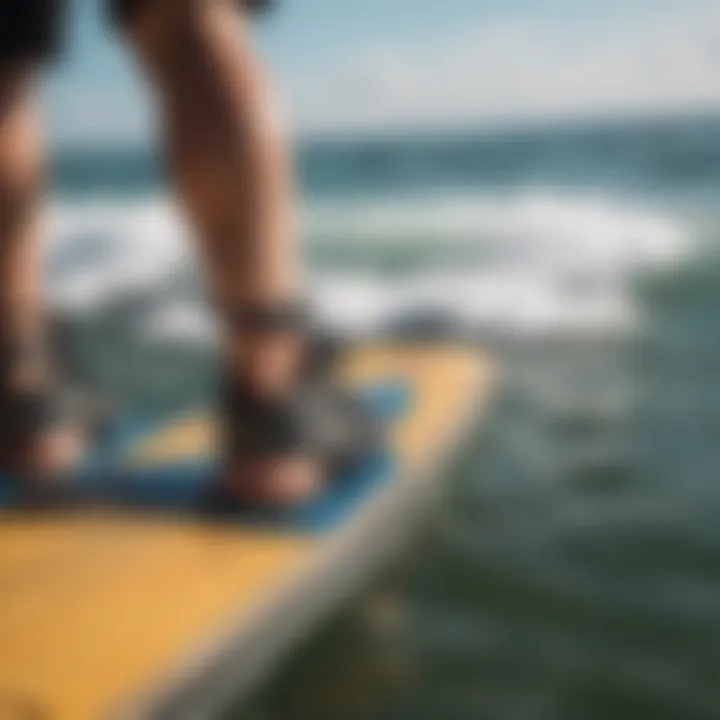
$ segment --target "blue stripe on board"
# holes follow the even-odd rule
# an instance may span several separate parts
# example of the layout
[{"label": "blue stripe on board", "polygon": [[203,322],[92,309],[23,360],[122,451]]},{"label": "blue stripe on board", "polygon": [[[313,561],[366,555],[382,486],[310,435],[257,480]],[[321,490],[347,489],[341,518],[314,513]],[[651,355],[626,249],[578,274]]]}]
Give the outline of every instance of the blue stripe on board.
[{"label": "blue stripe on board", "polygon": [[[74,484],[80,495],[86,497],[98,497],[115,504],[152,512],[200,514],[212,486],[216,465],[212,458],[120,473],[116,472],[119,462],[139,441],[144,441],[167,425],[168,420],[153,420],[136,418],[120,425],[111,441],[96,451],[79,474]],[[278,527],[307,532],[324,532],[346,521],[380,487],[391,481],[397,472],[397,459],[387,450],[369,459],[363,468],[349,477],[336,478],[323,495],[305,504],[281,511],[269,512],[247,507],[236,507],[212,518],[228,522]],[[395,421],[410,412],[411,390],[404,380],[395,380],[362,389],[362,396],[378,416],[387,422]],[[0,507],[10,508],[23,500],[18,482],[7,478],[0,482]]]}]

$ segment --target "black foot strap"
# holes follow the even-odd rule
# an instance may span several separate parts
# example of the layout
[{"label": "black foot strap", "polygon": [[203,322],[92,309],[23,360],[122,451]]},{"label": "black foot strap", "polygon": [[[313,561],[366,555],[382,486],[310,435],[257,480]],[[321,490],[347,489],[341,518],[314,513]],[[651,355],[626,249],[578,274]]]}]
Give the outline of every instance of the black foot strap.
[{"label": "black foot strap", "polygon": [[287,396],[271,399],[260,397],[251,385],[226,378],[221,386],[221,411],[225,450],[229,458],[253,458],[301,455],[317,458],[328,474],[335,475],[352,472],[378,447],[382,433],[379,424],[362,401],[332,379],[332,369],[339,345],[313,332],[305,304],[290,302],[273,307],[244,309],[231,315],[228,320],[233,330],[241,332],[299,333],[305,335],[305,353],[297,385]]},{"label": "black foot strap", "polygon": [[[10,343],[0,346],[0,465],[13,459],[23,452],[28,443],[44,432],[62,426],[75,426],[83,428],[90,437],[99,437],[112,423],[113,413],[109,403],[91,388],[69,378],[63,362],[53,363],[47,359],[47,354],[42,346],[34,344],[25,346]],[[18,389],[6,381],[16,369],[30,363],[41,365],[56,365],[59,379],[40,384],[37,389],[29,390]]]},{"label": "black foot strap", "polygon": [[256,458],[301,455],[317,458],[330,475],[351,473],[378,447],[380,435],[378,423],[361,400],[344,388],[327,383],[302,385],[290,396],[275,401],[259,400],[249,391],[236,385],[225,389],[222,412],[225,447],[230,456],[236,458]]}]

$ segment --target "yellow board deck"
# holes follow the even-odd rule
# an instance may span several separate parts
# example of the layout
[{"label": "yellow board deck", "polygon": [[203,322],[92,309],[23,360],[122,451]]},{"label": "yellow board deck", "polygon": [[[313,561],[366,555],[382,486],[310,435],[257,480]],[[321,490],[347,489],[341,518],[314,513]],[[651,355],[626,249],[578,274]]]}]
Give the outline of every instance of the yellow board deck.
[{"label": "yellow board deck", "polygon": [[[391,442],[398,460],[397,478],[341,528],[320,537],[289,531],[211,525],[187,518],[162,518],[96,511],[41,518],[9,514],[0,517],[0,720],[80,720],[111,717],[207,717],[213,701],[249,689],[290,645],[359,584],[436,481],[441,459],[488,396],[494,375],[492,363],[474,352],[450,347],[367,347],[351,352],[342,371],[350,382],[363,384],[391,376],[406,377],[416,390],[412,410],[393,428]],[[207,420],[193,419],[157,437],[142,448],[141,457],[166,457],[189,451],[212,436]]]}]

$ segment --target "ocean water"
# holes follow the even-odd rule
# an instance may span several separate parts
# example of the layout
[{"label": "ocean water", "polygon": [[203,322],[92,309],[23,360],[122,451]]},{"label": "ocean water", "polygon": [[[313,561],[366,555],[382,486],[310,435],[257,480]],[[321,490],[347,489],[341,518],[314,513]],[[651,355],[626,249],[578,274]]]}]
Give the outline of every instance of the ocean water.
[{"label": "ocean water", "polygon": [[[363,606],[348,611],[302,647],[250,706],[229,711],[230,717],[389,720],[567,720],[720,718],[720,485],[716,481],[720,449],[720,283],[720,120],[706,117],[554,126],[492,133],[473,132],[306,141],[297,147],[302,242],[313,302],[324,325],[344,335],[459,335],[498,355],[504,375],[491,412],[448,472],[447,497],[437,509],[423,544]],[[211,382],[214,323],[204,306],[190,239],[163,185],[158,160],[143,151],[109,150],[59,153],[53,165],[53,200],[48,212],[48,298],[54,306],[76,320],[75,346],[89,373],[129,404],[157,410],[203,399]]]}]

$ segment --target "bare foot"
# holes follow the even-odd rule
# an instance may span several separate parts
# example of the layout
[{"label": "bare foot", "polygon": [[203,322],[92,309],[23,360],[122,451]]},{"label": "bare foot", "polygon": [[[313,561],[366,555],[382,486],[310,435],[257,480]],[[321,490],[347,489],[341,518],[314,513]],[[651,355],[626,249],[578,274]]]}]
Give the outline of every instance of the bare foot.
[{"label": "bare foot", "polygon": [[234,462],[226,469],[221,479],[222,486],[231,496],[241,501],[247,501],[260,506],[275,508],[289,507],[302,504],[318,496],[324,490],[324,478],[316,460],[308,457],[300,456],[285,456],[276,458],[265,458]]},{"label": "bare foot", "polygon": [[69,426],[60,426],[39,433],[36,437],[29,439],[21,446],[10,448],[0,458],[0,466],[9,474],[25,479],[41,488],[60,480],[77,467],[85,450],[87,439],[84,433],[77,428]]},{"label": "bare foot", "polygon": [[[302,504],[318,496],[324,490],[325,478],[317,459],[301,454],[290,454],[286,452],[275,457],[249,458],[231,457],[220,478],[220,486],[231,497],[257,505],[272,508],[290,507]],[[256,389],[258,395],[269,399],[281,397],[288,393],[292,393],[299,378],[300,367],[304,356],[306,341],[302,335],[295,333],[245,335],[241,344],[236,337],[231,339],[229,350],[229,365],[235,369],[241,386],[248,385]]]}]

